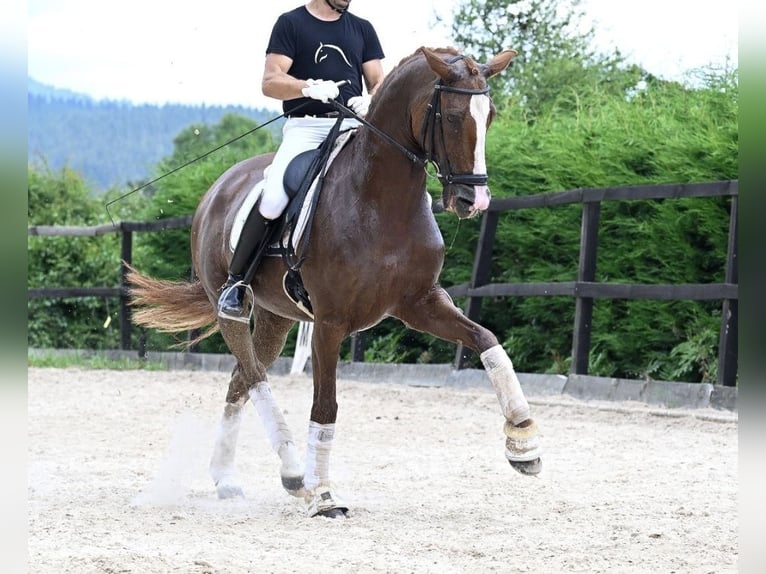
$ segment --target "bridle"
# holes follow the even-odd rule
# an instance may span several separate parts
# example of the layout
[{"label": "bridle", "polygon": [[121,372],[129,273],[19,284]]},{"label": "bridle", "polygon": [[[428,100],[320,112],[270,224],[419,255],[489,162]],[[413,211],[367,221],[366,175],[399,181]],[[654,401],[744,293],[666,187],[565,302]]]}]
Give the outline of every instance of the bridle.
[{"label": "bridle", "polygon": [[[488,174],[480,174],[468,173],[458,174],[452,173],[448,158],[444,158],[444,165],[440,164],[434,152],[436,142],[437,132],[440,137],[441,148],[446,151],[445,138],[443,129],[441,109],[441,93],[446,92],[468,95],[488,94],[489,86],[475,89],[455,87],[444,85],[440,78],[434,85],[434,91],[431,101],[428,105],[426,118],[423,127],[421,139],[425,156],[421,156],[406,148],[387,134],[336,100],[330,100],[332,105],[341,112],[340,122],[344,117],[353,117],[400,150],[411,160],[426,166],[431,163],[436,170],[436,174],[443,186],[451,184],[461,184],[471,186],[486,185],[488,181]],[[450,64],[464,58],[463,54],[452,57],[448,62]]]},{"label": "bridle", "polygon": [[[426,119],[423,125],[422,136],[422,146],[425,152],[425,162],[430,163],[435,167],[437,176],[443,185],[454,184],[461,184],[471,186],[486,185],[488,181],[488,174],[479,174],[469,173],[457,174],[453,173],[446,152],[446,146],[441,109],[441,94],[445,92],[468,95],[488,94],[489,86],[477,89],[463,88],[444,85],[440,78],[434,86],[434,91],[431,101],[428,106]],[[440,137],[441,149],[445,150],[444,165],[440,164],[434,153],[437,141],[437,133]],[[452,63],[465,57],[461,55],[456,55],[447,62]]]}]

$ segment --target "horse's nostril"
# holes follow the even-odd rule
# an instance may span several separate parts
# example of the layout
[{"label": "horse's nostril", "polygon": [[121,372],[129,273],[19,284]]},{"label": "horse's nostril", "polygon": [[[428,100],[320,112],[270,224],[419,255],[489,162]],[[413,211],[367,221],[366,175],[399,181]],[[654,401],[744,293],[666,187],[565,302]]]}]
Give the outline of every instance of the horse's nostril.
[{"label": "horse's nostril", "polygon": [[461,196],[456,198],[456,201],[467,208],[472,208],[474,204],[474,199],[475,198],[471,197],[470,198]]}]

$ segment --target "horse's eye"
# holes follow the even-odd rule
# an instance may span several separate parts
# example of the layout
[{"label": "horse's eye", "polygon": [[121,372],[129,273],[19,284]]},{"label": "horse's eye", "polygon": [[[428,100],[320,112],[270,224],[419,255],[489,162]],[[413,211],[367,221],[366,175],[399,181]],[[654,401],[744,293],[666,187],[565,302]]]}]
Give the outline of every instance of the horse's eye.
[{"label": "horse's eye", "polygon": [[453,113],[449,113],[447,114],[446,115],[446,121],[451,124],[455,124],[459,122],[460,118],[459,114]]}]

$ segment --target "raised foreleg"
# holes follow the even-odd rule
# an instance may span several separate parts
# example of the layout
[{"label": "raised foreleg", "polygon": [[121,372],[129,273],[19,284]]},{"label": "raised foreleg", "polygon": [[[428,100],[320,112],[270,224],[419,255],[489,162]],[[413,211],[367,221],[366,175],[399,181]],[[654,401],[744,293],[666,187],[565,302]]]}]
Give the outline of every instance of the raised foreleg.
[{"label": "raised foreleg", "polygon": [[464,345],[478,353],[494,389],[506,422],[504,428],[506,439],[506,458],[515,469],[525,474],[538,474],[541,469],[541,450],[539,429],[531,416],[529,405],[522,390],[511,360],[492,332],[464,316],[454,304],[445,290],[438,286],[434,287],[422,297],[408,302],[397,309],[396,316],[411,328],[428,333],[445,340]]}]

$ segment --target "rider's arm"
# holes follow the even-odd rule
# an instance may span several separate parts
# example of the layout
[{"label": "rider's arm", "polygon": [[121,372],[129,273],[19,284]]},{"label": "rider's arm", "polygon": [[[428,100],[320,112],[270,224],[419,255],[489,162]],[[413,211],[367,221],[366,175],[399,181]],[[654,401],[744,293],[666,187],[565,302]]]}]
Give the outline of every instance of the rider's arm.
[{"label": "rider's arm", "polygon": [[380,84],[384,78],[384,73],[381,60],[375,59],[363,63],[362,70],[364,77],[366,90],[370,95],[374,94]]},{"label": "rider's arm", "polygon": [[287,72],[291,67],[293,60],[285,55],[271,53],[266,55],[262,85],[262,92],[265,96],[281,100],[287,100],[299,98],[303,96],[301,90],[307,86],[306,80],[301,80],[290,76]]}]

